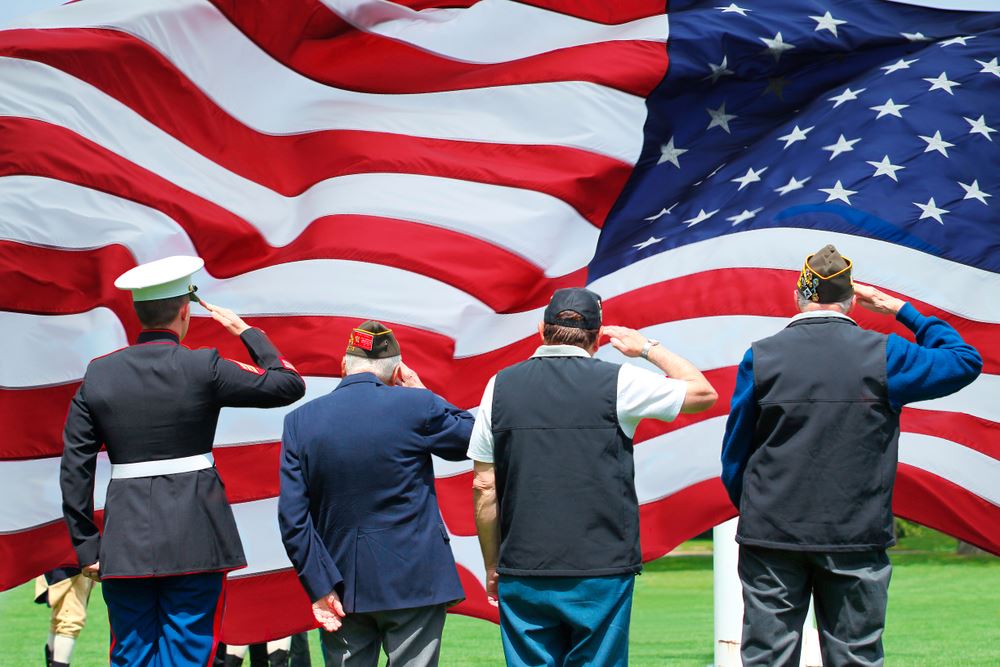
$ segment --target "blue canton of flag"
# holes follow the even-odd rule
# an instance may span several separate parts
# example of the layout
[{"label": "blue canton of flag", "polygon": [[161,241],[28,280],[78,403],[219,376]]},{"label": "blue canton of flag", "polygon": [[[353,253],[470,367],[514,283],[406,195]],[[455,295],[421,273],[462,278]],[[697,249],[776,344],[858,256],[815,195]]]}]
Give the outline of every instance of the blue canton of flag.
[{"label": "blue canton of flag", "polygon": [[605,227],[589,273],[592,281],[645,257],[718,236],[768,228],[812,228],[878,239],[993,272],[1000,271],[1000,226],[997,221],[1000,186],[1000,145],[995,141],[1000,125],[1000,13],[955,12],[873,0],[844,2],[782,1],[723,3],[715,2],[671,3],[668,76],[649,100],[643,157]]}]

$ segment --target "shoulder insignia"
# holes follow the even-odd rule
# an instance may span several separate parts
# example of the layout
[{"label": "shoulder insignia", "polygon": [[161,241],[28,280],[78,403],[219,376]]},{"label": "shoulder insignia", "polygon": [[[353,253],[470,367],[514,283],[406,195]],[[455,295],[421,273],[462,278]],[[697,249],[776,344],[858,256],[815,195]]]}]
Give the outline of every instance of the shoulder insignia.
[{"label": "shoulder insignia", "polygon": [[292,371],[298,373],[296,367],[290,362],[286,359],[282,358],[280,360],[284,368]]},{"label": "shoulder insignia", "polygon": [[238,361],[230,359],[225,360],[237,365],[245,371],[253,373],[257,375],[264,375],[265,371],[258,367]]}]

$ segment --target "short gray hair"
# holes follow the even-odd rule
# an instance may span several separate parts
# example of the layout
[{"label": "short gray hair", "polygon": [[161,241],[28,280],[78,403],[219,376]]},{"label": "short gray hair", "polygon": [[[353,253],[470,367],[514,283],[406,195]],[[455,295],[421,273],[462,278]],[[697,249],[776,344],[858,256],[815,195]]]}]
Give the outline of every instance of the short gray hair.
[{"label": "short gray hair", "polygon": [[[836,305],[843,314],[847,314],[853,306],[854,297],[852,294],[848,299],[823,305]],[[802,294],[797,292],[797,300],[799,312],[805,312],[809,304],[814,303],[802,296]]]},{"label": "short gray hair", "polygon": [[386,358],[373,359],[352,355],[344,355],[345,369],[345,374],[348,375],[365,372],[370,372],[374,374],[381,380],[386,383],[390,382],[396,369],[401,362],[401,354]]}]

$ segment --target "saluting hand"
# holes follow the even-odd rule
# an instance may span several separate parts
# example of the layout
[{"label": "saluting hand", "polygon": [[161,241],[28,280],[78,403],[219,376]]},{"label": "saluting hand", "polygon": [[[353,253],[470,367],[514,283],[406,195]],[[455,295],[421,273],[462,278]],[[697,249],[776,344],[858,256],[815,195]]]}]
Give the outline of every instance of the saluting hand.
[{"label": "saluting hand", "polygon": [[346,615],[338,595],[336,591],[332,591],[323,598],[314,602],[312,606],[313,615],[317,622],[321,624],[323,628],[330,632],[335,632],[342,626],[342,620]]},{"label": "saluting hand", "polygon": [[229,309],[216,306],[202,300],[198,302],[212,314],[212,318],[221,324],[231,333],[238,336],[250,328],[236,313]]},{"label": "saluting hand", "polygon": [[405,364],[400,362],[395,373],[395,385],[416,388],[425,388],[417,373]]},{"label": "saluting hand", "polygon": [[623,354],[628,357],[639,357],[648,339],[643,334],[636,330],[621,326],[607,325],[602,328],[602,335],[608,336],[612,345]]},{"label": "saluting hand", "polygon": [[857,303],[863,307],[878,314],[890,315],[895,316],[905,304],[903,300],[890,296],[871,286],[855,283],[854,290],[857,297]]}]

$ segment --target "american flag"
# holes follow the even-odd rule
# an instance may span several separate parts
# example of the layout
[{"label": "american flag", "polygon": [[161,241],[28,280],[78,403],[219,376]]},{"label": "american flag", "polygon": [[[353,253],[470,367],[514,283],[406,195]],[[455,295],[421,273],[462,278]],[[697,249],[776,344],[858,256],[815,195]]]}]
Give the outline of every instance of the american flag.
[{"label": "american flag", "polygon": [[[0,590],[73,559],[61,514],[57,472],[65,410],[89,359],[127,344],[139,330],[128,296],[113,289],[114,277],[137,263],[173,254],[199,254],[208,262],[199,293],[260,325],[307,377],[307,401],[335,388],[347,332],[358,321],[377,317],[396,329],[406,360],[432,388],[459,406],[473,408],[492,373],[531,354],[542,309],[554,288],[587,284],[605,298],[605,321],[637,327],[698,363],[724,397],[713,410],[665,425],[642,424],[637,434],[636,464],[644,556],[651,559],[735,514],[718,479],[721,436],[737,363],[750,342],[779,330],[793,310],[792,286],[804,256],[830,241],[856,263],[856,278],[907,297],[923,311],[949,319],[985,356],[985,375],[957,395],[904,409],[895,512],[1000,553],[1000,346],[1000,234],[995,209],[1000,199],[1000,97],[1000,14],[935,10],[886,0],[766,0],[675,2],[582,0],[294,0],[85,0],[16,22],[0,33],[0,339],[5,352],[0,377]],[[214,450],[251,564],[231,577],[223,639],[242,644],[311,627],[308,604],[281,546],[275,517],[282,410],[224,410]],[[456,611],[491,618],[471,509],[471,465],[436,462],[437,492],[468,598]],[[193,323],[187,342],[245,359],[243,348],[204,316]],[[890,322],[858,312],[863,327],[899,330]],[[110,467],[100,465],[96,503],[101,507]],[[598,356],[622,361],[607,347]]]}]

